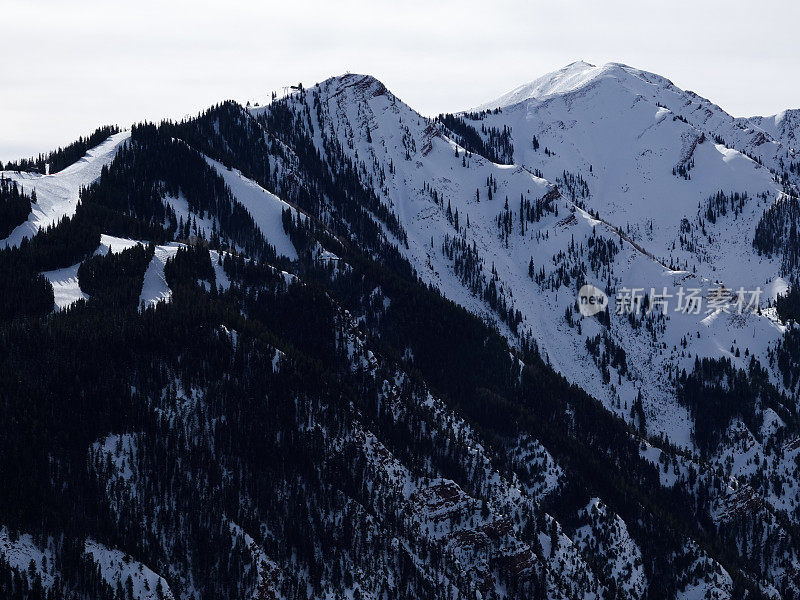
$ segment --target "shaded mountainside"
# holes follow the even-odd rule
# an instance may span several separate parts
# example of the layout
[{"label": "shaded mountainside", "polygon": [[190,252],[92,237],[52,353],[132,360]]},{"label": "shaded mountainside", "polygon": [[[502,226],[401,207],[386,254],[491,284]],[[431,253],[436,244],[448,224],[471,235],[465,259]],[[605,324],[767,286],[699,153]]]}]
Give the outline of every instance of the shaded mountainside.
[{"label": "shaded mountainside", "polygon": [[[107,131],[78,162],[43,176],[35,160],[4,171],[0,193],[5,227],[0,266],[0,596],[11,598],[129,599],[192,598],[434,598],[799,598],[800,590],[797,387],[793,281],[797,275],[793,231],[797,179],[789,133],[731,119],[711,103],[703,120],[678,102],[703,100],[657,76],[618,65],[597,68],[581,63],[536,81],[484,110],[425,119],[373,78],[349,73],[251,110],[226,101],[191,119]],[[613,294],[627,283],[676,286],[721,281],[729,285],[771,284],[758,315],[661,315],[580,317],[574,292],[588,281]],[[771,147],[758,155],[743,127],[761,127]],[[616,128],[630,144],[603,147],[604,132]]]}]

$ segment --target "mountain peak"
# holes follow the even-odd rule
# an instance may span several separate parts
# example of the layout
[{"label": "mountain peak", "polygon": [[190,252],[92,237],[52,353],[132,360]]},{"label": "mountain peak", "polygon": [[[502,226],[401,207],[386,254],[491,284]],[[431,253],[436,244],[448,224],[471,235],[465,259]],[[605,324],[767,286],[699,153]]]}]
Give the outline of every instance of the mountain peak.
[{"label": "mountain peak", "polygon": [[334,76],[327,79],[317,86],[331,97],[341,94],[348,90],[362,94],[368,97],[384,95],[388,93],[386,86],[380,81],[372,75],[351,73],[348,72],[342,75]]},{"label": "mountain peak", "polygon": [[477,107],[479,110],[510,106],[530,100],[541,101],[557,96],[569,94],[586,88],[602,80],[613,80],[624,85],[632,82],[636,85],[673,85],[669,80],[658,75],[637,69],[621,63],[612,62],[599,66],[583,61],[576,61],[514,89],[494,100]]}]

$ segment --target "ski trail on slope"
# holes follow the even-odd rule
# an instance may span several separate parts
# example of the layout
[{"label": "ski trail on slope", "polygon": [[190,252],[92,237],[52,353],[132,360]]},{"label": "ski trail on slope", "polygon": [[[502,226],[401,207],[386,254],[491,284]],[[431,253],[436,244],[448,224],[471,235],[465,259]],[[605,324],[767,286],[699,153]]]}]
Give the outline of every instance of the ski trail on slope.
[{"label": "ski trail on slope", "polygon": [[77,206],[81,187],[87,186],[99,178],[102,168],[111,162],[119,149],[130,137],[130,132],[120,132],[109,137],[106,141],[91,149],[79,160],[58,173],[47,175],[35,173],[11,171],[0,171],[0,176],[16,182],[29,195],[35,188],[38,201],[32,205],[32,210],[26,221],[15,228],[8,237],[0,241],[0,248],[17,247],[25,237],[32,238],[40,229],[57,223],[61,218],[74,216]]}]

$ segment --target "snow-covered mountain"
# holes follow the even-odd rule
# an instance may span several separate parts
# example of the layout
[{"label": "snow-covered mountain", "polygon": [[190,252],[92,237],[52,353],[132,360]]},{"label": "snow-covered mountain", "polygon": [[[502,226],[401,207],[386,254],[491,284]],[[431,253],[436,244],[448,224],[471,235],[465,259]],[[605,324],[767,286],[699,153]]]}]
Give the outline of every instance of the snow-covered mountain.
[{"label": "snow-covered mountain", "polygon": [[[36,499],[23,507],[20,492],[5,492],[0,505],[0,586],[84,597],[205,597],[216,594],[253,597],[696,598],[792,598],[800,595],[798,351],[796,278],[800,255],[797,237],[800,111],[742,119],[657,75],[615,63],[597,67],[579,61],[461,114],[424,117],[369,75],[346,74],[251,109],[228,101],[182,123],[142,124],[112,135],[73,164],[47,175],[33,159],[2,171],[4,286],[20,291],[3,305],[4,389],[7,439],[3,477]],[[609,307],[593,316],[581,316],[578,292],[587,283],[608,296]],[[34,323],[37,353],[24,360],[19,330]],[[43,501],[52,487],[67,513]],[[31,374],[43,360],[44,384]],[[86,364],[101,354],[104,372]],[[65,415],[54,400],[78,407]],[[617,313],[638,293],[639,304]]]},{"label": "snow-covered mountain", "polygon": [[[500,103],[526,99],[494,113],[467,113],[465,121],[476,128],[511,129],[515,164],[498,165],[458,147],[442,127],[421,117],[369,76],[350,75],[326,81],[303,95],[286,100],[299,111],[307,96],[312,121],[325,123],[314,135],[317,148],[324,151],[324,136],[345,141],[344,152],[361,167],[382,202],[397,215],[407,237],[400,248],[424,279],[473,312],[488,313],[479,288],[494,284],[510,312],[521,311],[518,335],[530,334],[557,369],[624,416],[643,387],[650,434],[664,433],[675,443],[690,447],[691,424],[674,401],[674,386],[665,379],[677,368],[691,370],[695,357],[734,357],[736,340],[748,335],[748,353],[764,357],[784,332],[772,311],[736,320],[723,313],[697,316],[670,313],[657,336],[620,318],[611,325],[614,341],[625,350],[628,380],[603,382],[596,371],[586,367],[593,362],[585,342],[599,335],[604,328],[592,320],[577,326],[561,316],[575,304],[579,282],[662,291],[675,295],[677,286],[707,288],[720,282],[733,289],[764,290],[764,308],[786,284],[779,256],[766,257],[752,245],[756,227],[764,211],[784,196],[769,170],[740,152],[710,140],[710,135],[680,119],[657,98],[680,92],[665,79],[615,64],[597,68],[579,62],[500,98]],[[719,192],[742,195],[742,207],[713,224],[706,222],[706,203]],[[687,177],[675,175],[674,169],[681,164],[693,164]],[[600,246],[611,258],[590,258]],[[545,207],[529,219],[527,205]],[[740,355],[737,365],[746,368],[748,359]],[[536,278],[528,275],[532,260]]]}]

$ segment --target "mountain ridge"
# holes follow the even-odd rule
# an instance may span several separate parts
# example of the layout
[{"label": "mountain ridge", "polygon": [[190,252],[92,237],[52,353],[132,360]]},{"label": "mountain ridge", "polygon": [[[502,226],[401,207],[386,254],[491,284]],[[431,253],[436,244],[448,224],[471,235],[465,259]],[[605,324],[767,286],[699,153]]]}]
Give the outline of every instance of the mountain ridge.
[{"label": "mountain ridge", "polygon": [[[715,104],[694,91],[680,89],[669,79],[656,73],[644,70],[619,62],[609,62],[598,66],[582,60],[578,60],[540,76],[529,82],[521,84],[492,100],[484,102],[473,108],[460,112],[467,112],[503,108],[529,100],[544,101],[552,96],[569,94],[596,83],[598,79],[611,79],[620,82],[633,78],[651,85],[676,89],[684,93],[692,95],[710,104]],[[733,117],[742,121],[757,119],[774,119],[779,123],[781,115],[796,113],[799,109],[788,107],[773,115]]]},{"label": "mountain ridge", "polygon": [[[38,591],[72,599],[132,597],[397,598],[797,598],[800,567],[797,404],[796,331],[790,320],[799,246],[791,233],[798,179],[786,141],[765,141],[700,97],[652,97],[604,84],[623,72],[635,89],[643,80],[622,66],[573,65],[583,83],[579,92],[483,113],[423,117],[369,75],[344,74],[250,110],[228,101],[182,122],[137,125],[104,143],[116,145],[111,155],[90,151],[83,165],[91,171],[62,204],[55,228],[36,216],[71,169],[50,176],[3,171],[2,200],[17,208],[29,200],[30,240],[9,241],[0,253],[2,298],[20,298],[0,315],[0,369],[16,376],[0,378],[0,473],[9,484],[0,491],[0,589],[28,598]],[[736,315],[734,294],[707,314],[651,311],[582,317],[576,293],[589,282],[615,300],[627,286],[668,290],[721,283],[730,287],[764,285],[770,290],[752,313]]]}]

